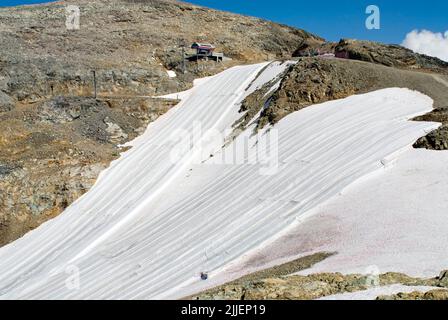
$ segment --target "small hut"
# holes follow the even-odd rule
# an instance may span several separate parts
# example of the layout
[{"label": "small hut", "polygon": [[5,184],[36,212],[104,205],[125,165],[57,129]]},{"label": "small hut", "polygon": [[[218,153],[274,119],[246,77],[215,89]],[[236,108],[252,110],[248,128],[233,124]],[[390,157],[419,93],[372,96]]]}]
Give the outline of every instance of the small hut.
[{"label": "small hut", "polygon": [[207,43],[203,43],[195,42],[191,45],[191,49],[192,49],[196,50],[196,54],[193,56],[195,60],[202,59],[208,60],[209,59],[217,61],[223,61],[224,57],[223,53],[215,53],[215,46],[212,46],[214,45]]},{"label": "small hut", "polygon": [[215,49],[216,48],[212,45],[207,43],[200,43],[196,42],[192,44],[191,48],[196,50],[197,55],[208,56],[212,55]]}]

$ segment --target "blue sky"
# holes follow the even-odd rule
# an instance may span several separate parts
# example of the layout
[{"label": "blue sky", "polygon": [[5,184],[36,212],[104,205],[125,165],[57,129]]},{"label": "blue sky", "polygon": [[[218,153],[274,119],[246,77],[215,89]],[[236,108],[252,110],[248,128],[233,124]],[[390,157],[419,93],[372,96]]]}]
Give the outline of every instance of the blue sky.
[{"label": "blue sky", "polygon": [[[435,32],[444,32],[448,30],[448,1],[436,0],[417,1],[413,0],[323,0],[319,1],[311,0],[307,1],[301,0],[191,0],[187,2],[214,8],[264,18],[304,29],[317,34],[331,41],[336,41],[343,37],[372,40],[390,43],[401,43],[407,33],[415,29],[425,29]],[[367,17],[365,13],[366,7],[371,4],[377,5],[381,10],[381,30],[367,30],[364,25]],[[0,5],[17,5],[15,4],[46,2],[41,0],[0,0]]]},{"label": "blue sky", "polygon": [[33,4],[40,3],[49,2],[51,1],[33,0],[0,0],[0,6],[11,6],[23,4]]},{"label": "blue sky", "polygon": [[[413,0],[334,0],[330,1],[324,0],[319,1],[311,0],[307,1],[299,0],[278,0],[274,1],[262,0],[191,0],[190,2],[219,9],[260,17],[298,27],[317,34],[329,40],[336,41],[343,37],[374,40],[389,43],[401,43],[407,33],[415,29],[427,29],[434,32],[444,32],[448,30],[448,1],[436,0],[417,1]],[[377,5],[381,11],[381,30],[366,30],[365,25],[366,16],[365,12],[367,6],[372,4]]]}]

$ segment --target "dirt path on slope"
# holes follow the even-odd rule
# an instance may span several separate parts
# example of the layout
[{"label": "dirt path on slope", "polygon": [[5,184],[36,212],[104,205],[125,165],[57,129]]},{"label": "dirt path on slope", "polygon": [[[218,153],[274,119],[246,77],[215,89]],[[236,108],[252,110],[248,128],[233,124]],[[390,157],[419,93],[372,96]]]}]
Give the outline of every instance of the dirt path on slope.
[{"label": "dirt path on slope", "polygon": [[447,87],[448,87],[448,80],[447,80],[443,78],[442,77],[441,75],[431,74],[432,77],[437,81],[443,84]]}]

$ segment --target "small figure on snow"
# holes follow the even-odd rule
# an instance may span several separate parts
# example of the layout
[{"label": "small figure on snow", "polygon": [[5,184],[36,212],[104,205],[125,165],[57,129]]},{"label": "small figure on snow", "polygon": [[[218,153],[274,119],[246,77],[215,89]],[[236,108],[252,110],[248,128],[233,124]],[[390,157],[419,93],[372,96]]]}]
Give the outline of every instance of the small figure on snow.
[{"label": "small figure on snow", "polygon": [[200,272],[202,273],[200,274],[201,280],[207,280],[208,278],[208,274],[204,272]]}]

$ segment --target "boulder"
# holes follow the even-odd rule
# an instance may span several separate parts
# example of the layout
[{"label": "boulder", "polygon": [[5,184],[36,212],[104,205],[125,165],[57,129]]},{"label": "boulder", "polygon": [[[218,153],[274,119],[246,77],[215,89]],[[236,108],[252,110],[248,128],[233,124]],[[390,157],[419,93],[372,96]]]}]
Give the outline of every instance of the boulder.
[{"label": "boulder", "polygon": [[441,272],[438,278],[439,282],[440,285],[444,287],[448,287],[448,270],[445,270]]}]

